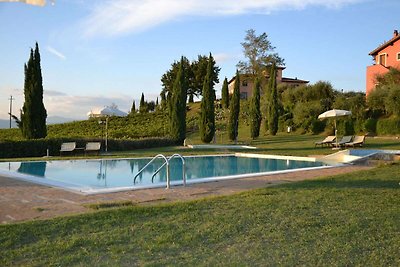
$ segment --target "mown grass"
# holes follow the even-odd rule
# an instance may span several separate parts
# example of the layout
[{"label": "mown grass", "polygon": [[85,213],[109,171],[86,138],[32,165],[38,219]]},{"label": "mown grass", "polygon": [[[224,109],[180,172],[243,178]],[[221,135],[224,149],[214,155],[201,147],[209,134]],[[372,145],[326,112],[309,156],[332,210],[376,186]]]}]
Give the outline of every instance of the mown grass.
[{"label": "mown grass", "polygon": [[238,195],[147,207],[136,206],[102,211],[83,215],[0,226],[0,265],[65,266],[78,265],[82,266],[131,265],[175,265],[179,266],[196,265],[263,265],[354,266],[400,266],[400,226],[400,164],[395,164],[360,172],[250,191]]}]

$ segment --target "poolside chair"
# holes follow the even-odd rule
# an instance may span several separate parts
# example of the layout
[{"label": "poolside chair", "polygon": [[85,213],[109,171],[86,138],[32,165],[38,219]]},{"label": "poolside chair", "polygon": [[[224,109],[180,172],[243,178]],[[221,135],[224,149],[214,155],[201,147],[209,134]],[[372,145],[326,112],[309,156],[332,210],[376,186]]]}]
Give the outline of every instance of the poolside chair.
[{"label": "poolside chair", "polygon": [[85,147],[85,154],[92,152],[99,154],[100,149],[101,147],[101,143],[99,142],[88,142]]},{"label": "poolside chair", "polygon": [[328,145],[333,145],[331,144],[335,141],[336,137],[334,136],[327,136],[324,140],[317,142],[315,142],[315,148],[317,145],[321,145],[322,148],[325,145],[330,146]]},{"label": "poolside chair", "polygon": [[71,153],[75,150],[76,146],[76,142],[65,142],[67,143],[62,143],[60,151],[60,157],[64,151],[66,153],[71,152]]},{"label": "poolside chair", "polygon": [[351,142],[345,143],[345,147],[353,147],[358,146],[362,147],[365,141],[365,136],[355,136],[353,140]]},{"label": "poolside chair", "polygon": [[332,146],[338,147],[342,147],[345,146],[346,143],[350,143],[352,140],[353,136],[343,136],[339,142],[337,144],[336,142],[332,143]]}]

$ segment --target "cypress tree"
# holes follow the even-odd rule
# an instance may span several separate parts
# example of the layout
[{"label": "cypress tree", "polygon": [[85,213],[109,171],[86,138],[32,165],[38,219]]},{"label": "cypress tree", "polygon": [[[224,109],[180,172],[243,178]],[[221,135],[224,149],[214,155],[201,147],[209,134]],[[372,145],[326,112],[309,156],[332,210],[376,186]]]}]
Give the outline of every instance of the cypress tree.
[{"label": "cypress tree", "polygon": [[164,91],[163,90],[160,94],[161,99],[160,104],[160,109],[164,111],[167,107],[167,102],[166,95]]},{"label": "cypress tree", "polygon": [[222,107],[225,108],[229,108],[229,99],[228,82],[226,77],[225,77],[222,88]]},{"label": "cypress tree", "polygon": [[260,81],[258,77],[257,76],[254,83],[253,94],[250,105],[250,122],[251,138],[254,138],[253,139],[258,137],[260,132],[261,119],[260,102]]},{"label": "cypress tree", "polygon": [[276,69],[275,64],[273,64],[271,70],[269,86],[269,90],[270,94],[269,96],[268,121],[268,125],[269,131],[271,135],[276,135],[277,131],[278,131],[278,121],[279,117],[278,110],[279,109],[278,102],[277,86],[276,79]]},{"label": "cypress tree", "polygon": [[46,121],[47,113],[43,103],[43,83],[41,69],[39,48],[36,42],[35,50],[31,49],[30,57],[27,63],[24,67],[25,74],[24,89],[25,102],[23,106],[21,116],[22,128],[22,133],[25,138],[30,139],[42,138],[46,137],[47,133]]},{"label": "cypress tree", "polygon": [[129,113],[134,114],[136,113],[135,100],[133,100],[132,107],[131,108],[131,112]]},{"label": "cypress tree", "polygon": [[235,84],[233,93],[232,98],[230,102],[230,117],[229,121],[228,128],[229,139],[233,141],[234,140],[236,140],[238,133],[238,123],[240,108],[240,79],[238,69],[236,72]]},{"label": "cypress tree", "polygon": [[201,140],[206,143],[210,143],[214,136],[215,132],[215,112],[214,99],[215,101],[213,85],[214,85],[212,78],[213,70],[213,58],[210,52],[208,63],[206,76],[204,80],[202,94],[203,97],[201,103],[201,108],[200,123],[199,127]]},{"label": "cypress tree", "polygon": [[180,63],[178,73],[174,83],[172,96],[170,98],[171,102],[170,109],[170,133],[171,137],[177,141],[177,143],[182,144],[186,136],[186,100],[188,85],[187,80],[185,76],[184,61],[184,57],[182,57]]},{"label": "cypress tree", "polygon": [[142,93],[140,101],[139,112],[141,113],[145,113],[147,111],[146,104],[144,98],[144,93]]}]

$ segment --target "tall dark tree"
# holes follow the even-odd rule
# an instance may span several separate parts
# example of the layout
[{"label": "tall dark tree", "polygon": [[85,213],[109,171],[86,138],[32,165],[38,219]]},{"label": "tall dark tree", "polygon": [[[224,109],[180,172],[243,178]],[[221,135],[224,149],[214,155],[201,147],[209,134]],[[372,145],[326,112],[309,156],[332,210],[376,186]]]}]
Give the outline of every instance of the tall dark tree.
[{"label": "tall dark tree", "polygon": [[238,130],[240,106],[240,77],[239,72],[237,69],[236,74],[234,89],[231,101],[230,102],[230,116],[229,120],[228,129],[229,139],[233,141],[234,139],[236,142],[236,139],[238,135]]},{"label": "tall dark tree", "polygon": [[241,44],[243,48],[244,55],[247,59],[247,61],[240,61],[237,65],[241,73],[251,74],[260,76],[264,72],[273,64],[280,65],[284,65],[284,59],[280,57],[277,53],[273,53],[275,48],[268,39],[268,36],[265,32],[258,36],[256,34],[255,29],[251,29],[246,31],[245,41]]},{"label": "tall dark tree", "polygon": [[222,99],[222,107],[225,108],[229,108],[229,99],[228,82],[226,77],[225,77],[222,88],[222,93],[221,91]]},{"label": "tall dark tree", "polygon": [[42,138],[46,137],[47,133],[46,121],[47,113],[43,103],[43,85],[41,69],[39,48],[36,42],[35,50],[31,49],[30,57],[28,61],[24,66],[25,74],[24,91],[25,101],[23,106],[21,115],[22,133],[25,138],[30,139]]},{"label": "tall dark tree", "polygon": [[261,119],[260,100],[260,88],[261,86],[259,78],[256,78],[254,83],[253,94],[250,105],[250,122],[251,138],[254,138],[253,139],[258,137],[260,132]]},{"label": "tall dark tree", "polygon": [[276,135],[276,134],[278,130],[279,108],[278,95],[277,91],[276,74],[276,68],[274,64],[271,68],[271,70],[268,85],[268,91],[270,92],[268,100],[269,100],[268,105],[268,123],[269,133],[272,135]]},{"label": "tall dark tree", "polygon": [[160,109],[164,111],[165,111],[165,110],[167,107],[167,102],[166,95],[164,91],[163,90],[160,94],[161,99],[160,104]]},{"label": "tall dark tree", "polygon": [[213,69],[213,62],[211,52],[208,61],[207,72],[204,81],[203,85],[201,106],[200,125],[199,124],[200,134],[201,140],[206,143],[210,143],[214,136],[215,132],[215,108],[214,103],[215,99],[214,88],[214,83],[212,79],[214,70]]},{"label": "tall dark tree", "polygon": [[183,144],[183,142],[186,136],[186,100],[188,85],[185,74],[185,70],[184,63],[185,62],[184,57],[182,57],[179,66],[178,72],[174,84],[171,99],[171,103],[170,107],[171,111],[170,116],[170,134],[172,138],[176,140],[179,144]]},{"label": "tall dark tree", "polygon": [[133,100],[133,101],[130,114],[135,114],[136,113],[135,100]]},{"label": "tall dark tree", "polygon": [[146,103],[144,99],[144,93],[142,93],[140,101],[139,112],[141,113],[145,113],[147,112],[147,108]]}]

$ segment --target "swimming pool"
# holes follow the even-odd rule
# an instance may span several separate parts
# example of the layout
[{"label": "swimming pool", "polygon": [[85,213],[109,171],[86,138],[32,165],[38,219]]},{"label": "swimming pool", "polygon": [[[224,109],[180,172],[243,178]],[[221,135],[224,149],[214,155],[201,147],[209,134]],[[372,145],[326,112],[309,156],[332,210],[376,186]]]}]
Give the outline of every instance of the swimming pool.
[{"label": "swimming pool", "polygon": [[[166,169],[164,168],[152,178],[154,172],[165,162],[161,159],[157,159],[139,175],[134,183],[134,177],[152,158],[126,158],[124,159],[69,160],[17,162],[0,162],[0,175],[23,179],[42,184],[61,187],[65,189],[81,192],[86,194],[127,190],[143,188],[162,187],[166,186]],[[237,154],[235,155],[189,156],[185,156],[185,168],[187,183],[203,182],[222,179],[238,178],[304,169],[328,167],[323,162],[317,162],[311,158],[276,157],[264,155],[246,154]],[[172,185],[182,184],[182,162],[179,158],[175,158],[170,161],[170,176]]]}]

